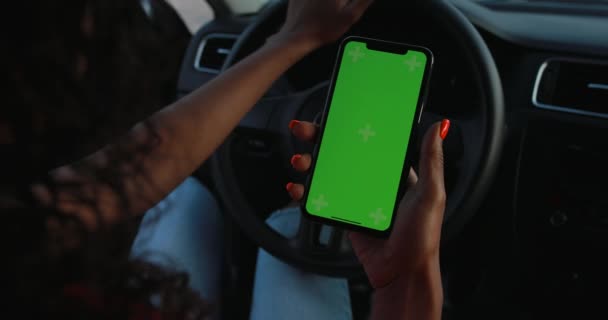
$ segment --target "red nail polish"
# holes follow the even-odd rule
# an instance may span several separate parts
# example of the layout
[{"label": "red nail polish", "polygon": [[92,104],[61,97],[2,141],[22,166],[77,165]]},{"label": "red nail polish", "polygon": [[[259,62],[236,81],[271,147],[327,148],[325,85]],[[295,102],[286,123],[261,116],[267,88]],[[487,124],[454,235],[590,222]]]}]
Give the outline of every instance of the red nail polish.
[{"label": "red nail polish", "polygon": [[301,157],[302,159],[302,155],[298,154],[297,154],[293,156],[292,157],[290,161],[292,166],[295,166],[296,161],[298,161]]},{"label": "red nail polish", "polygon": [[301,122],[297,120],[293,120],[291,121],[290,121],[289,125],[289,129],[293,129],[296,125],[300,123]]},{"label": "red nail polish", "polygon": [[446,140],[444,139],[447,137],[450,127],[451,123],[450,120],[446,119],[444,119],[441,124],[440,131],[440,136],[442,140]]},{"label": "red nail polish", "polygon": [[289,192],[293,186],[294,184],[292,182],[288,182],[290,183],[287,183],[286,188],[287,191]]}]

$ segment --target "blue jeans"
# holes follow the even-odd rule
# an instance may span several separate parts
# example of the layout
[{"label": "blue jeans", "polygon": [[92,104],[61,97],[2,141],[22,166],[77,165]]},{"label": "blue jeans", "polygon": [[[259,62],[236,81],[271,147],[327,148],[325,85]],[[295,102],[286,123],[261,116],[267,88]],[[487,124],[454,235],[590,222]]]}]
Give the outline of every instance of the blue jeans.
[{"label": "blue jeans", "polygon": [[[230,302],[219,303],[221,291],[223,238],[222,233],[222,219],[219,207],[210,192],[194,178],[189,178],[155,207],[146,213],[132,248],[131,256],[189,273],[191,287],[209,302],[229,306]],[[331,278],[305,272],[284,263],[263,250],[259,250],[257,262],[250,319],[254,320],[291,319],[339,320],[352,318],[348,285],[345,279]],[[299,224],[300,212],[296,207],[275,212],[266,222],[278,232],[287,237],[295,236]]]}]

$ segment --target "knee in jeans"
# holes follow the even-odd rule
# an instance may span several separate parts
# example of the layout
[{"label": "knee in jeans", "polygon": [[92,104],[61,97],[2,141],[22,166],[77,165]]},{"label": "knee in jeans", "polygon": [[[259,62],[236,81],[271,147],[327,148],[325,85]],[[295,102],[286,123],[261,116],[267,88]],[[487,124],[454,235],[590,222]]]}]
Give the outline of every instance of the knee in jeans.
[{"label": "knee in jeans", "polygon": [[300,208],[288,208],[277,211],[270,215],[266,222],[272,229],[286,237],[292,237],[296,235],[299,224],[300,218]]}]

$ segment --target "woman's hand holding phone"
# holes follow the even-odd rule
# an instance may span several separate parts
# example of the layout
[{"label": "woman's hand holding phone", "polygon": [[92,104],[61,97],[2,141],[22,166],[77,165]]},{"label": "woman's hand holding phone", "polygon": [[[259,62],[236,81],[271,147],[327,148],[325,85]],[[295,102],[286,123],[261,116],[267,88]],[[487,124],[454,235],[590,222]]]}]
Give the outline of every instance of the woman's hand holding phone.
[{"label": "woman's hand holding phone", "polygon": [[[389,238],[385,239],[371,237],[361,233],[351,232],[349,236],[354,250],[365,270],[372,285],[376,290],[373,311],[373,318],[378,319],[410,318],[415,319],[440,319],[443,299],[439,266],[439,254],[440,238],[446,199],[443,170],[443,156],[442,145],[449,128],[449,121],[445,120],[432,126],[426,134],[423,140],[419,165],[419,175],[411,171],[407,182],[410,187],[400,203],[394,227]],[[289,126],[295,136],[306,141],[314,141],[319,130],[313,123],[292,121]],[[311,154],[295,155],[292,159],[292,165],[297,171],[305,172],[310,169],[312,162]],[[292,198],[297,201],[302,199],[305,189],[303,185],[290,183],[286,186]],[[348,157],[356,157],[356,155],[345,155],[344,161],[348,161]]]}]

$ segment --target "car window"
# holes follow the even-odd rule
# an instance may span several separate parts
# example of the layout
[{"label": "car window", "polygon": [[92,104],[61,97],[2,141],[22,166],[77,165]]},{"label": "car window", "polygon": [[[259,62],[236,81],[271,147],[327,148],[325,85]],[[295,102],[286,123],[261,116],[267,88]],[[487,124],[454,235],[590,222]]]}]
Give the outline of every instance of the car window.
[{"label": "car window", "polygon": [[181,17],[191,33],[195,33],[202,26],[214,18],[214,14],[211,8],[207,2],[203,0],[165,0],[170,4],[171,4]]}]

